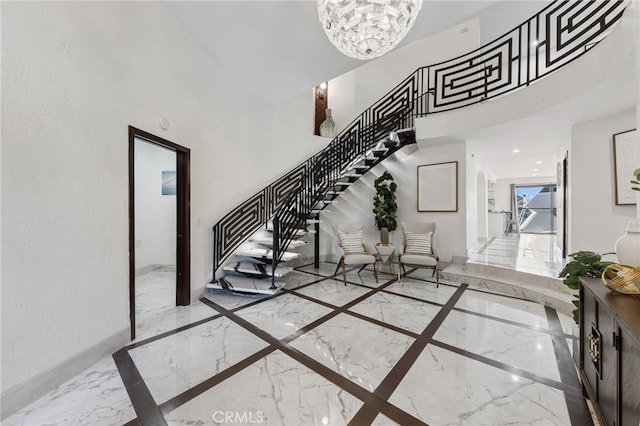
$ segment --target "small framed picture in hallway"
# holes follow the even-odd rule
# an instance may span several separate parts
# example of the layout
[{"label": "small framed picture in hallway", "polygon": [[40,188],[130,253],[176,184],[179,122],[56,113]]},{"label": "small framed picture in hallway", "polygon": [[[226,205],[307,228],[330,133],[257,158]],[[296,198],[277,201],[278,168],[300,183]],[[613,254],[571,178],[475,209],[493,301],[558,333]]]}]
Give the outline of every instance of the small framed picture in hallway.
[{"label": "small framed picture in hallway", "polygon": [[635,205],[637,192],[631,189],[632,185],[630,181],[635,178],[633,174],[634,170],[638,167],[638,132],[635,130],[628,130],[613,135],[614,178],[615,184],[615,205]]},{"label": "small framed picture in hallway", "polygon": [[458,161],[451,162],[447,162],[423,165],[417,166],[417,210],[420,212],[458,212]]}]

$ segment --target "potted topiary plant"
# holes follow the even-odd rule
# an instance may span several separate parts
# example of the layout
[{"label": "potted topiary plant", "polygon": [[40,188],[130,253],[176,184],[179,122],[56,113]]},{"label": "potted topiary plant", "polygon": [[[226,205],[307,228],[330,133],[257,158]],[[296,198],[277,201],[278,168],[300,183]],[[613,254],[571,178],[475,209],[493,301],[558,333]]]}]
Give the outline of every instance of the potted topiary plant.
[{"label": "potted topiary plant", "polygon": [[397,185],[394,181],[393,176],[386,170],[382,175],[375,180],[374,184],[376,192],[373,199],[374,203],[373,212],[375,216],[375,223],[377,227],[381,232],[381,244],[389,244],[388,232],[397,229],[397,205],[395,193]]},{"label": "potted topiary plant", "polygon": [[[567,263],[558,276],[564,278],[563,283],[571,289],[576,290],[579,288],[579,280],[581,276],[600,278],[606,267],[614,263],[609,261],[603,261],[601,257],[616,253],[607,253],[601,254],[590,251],[579,251],[568,255],[574,260]],[[572,301],[576,308],[574,309],[573,314],[574,321],[579,324],[579,297],[576,295],[574,300]]]}]

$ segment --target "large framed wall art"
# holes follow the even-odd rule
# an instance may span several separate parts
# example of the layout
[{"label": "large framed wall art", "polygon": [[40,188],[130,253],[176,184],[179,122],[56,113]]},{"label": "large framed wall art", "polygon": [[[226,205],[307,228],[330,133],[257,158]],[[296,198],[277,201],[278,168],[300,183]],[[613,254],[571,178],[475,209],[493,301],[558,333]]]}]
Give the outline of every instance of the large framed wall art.
[{"label": "large framed wall art", "polygon": [[615,205],[635,205],[637,192],[632,190],[630,180],[634,179],[633,173],[635,169],[640,168],[638,153],[638,133],[635,129],[613,134],[614,179],[615,185]]},{"label": "large framed wall art", "polygon": [[458,212],[458,161],[451,162],[447,162],[423,165],[417,166],[417,210],[420,212]]}]

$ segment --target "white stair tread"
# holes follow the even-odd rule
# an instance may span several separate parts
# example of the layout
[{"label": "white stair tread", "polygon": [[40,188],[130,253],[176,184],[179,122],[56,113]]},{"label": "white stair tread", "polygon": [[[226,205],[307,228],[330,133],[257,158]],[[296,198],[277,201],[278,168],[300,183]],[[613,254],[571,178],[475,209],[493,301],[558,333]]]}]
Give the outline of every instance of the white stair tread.
[{"label": "white stair tread", "polygon": [[[229,290],[246,293],[261,294],[275,294],[287,283],[281,282],[275,282],[276,289],[271,288],[272,283],[270,279],[264,280],[234,276],[227,276],[222,280],[226,281]],[[218,281],[214,283],[207,284],[207,288],[218,289],[227,289]]]},{"label": "white stair tread", "polygon": [[[294,235],[297,237],[301,237],[307,234],[309,232],[306,230],[302,229],[298,229],[295,233]],[[272,232],[273,230],[273,224],[270,220],[267,224],[266,229],[267,227],[267,231]]]},{"label": "white stair tread", "polygon": [[[264,265],[251,262],[238,262],[240,263],[225,265],[223,268],[224,271],[231,272],[235,272],[247,274],[253,274],[258,275],[263,274],[258,265]],[[275,276],[279,278],[287,274],[294,269],[290,267],[278,266],[275,271]],[[265,265],[265,272],[267,276],[272,276],[272,270],[271,265]]]},{"label": "white stair tread", "polygon": [[[270,247],[273,245],[273,239],[270,237],[260,237],[258,238],[254,238],[250,239],[250,242],[254,242]],[[298,240],[295,240],[291,241],[288,247],[292,249],[306,245],[308,243],[305,241]]]},{"label": "white stair tread", "polygon": [[[270,259],[272,258],[273,250],[266,248],[254,247],[250,248],[246,247],[245,248],[241,248],[236,252],[236,256],[255,257],[265,258]],[[284,252],[281,257],[281,261],[287,261],[295,259],[301,256],[299,253],[288,252]]]}]

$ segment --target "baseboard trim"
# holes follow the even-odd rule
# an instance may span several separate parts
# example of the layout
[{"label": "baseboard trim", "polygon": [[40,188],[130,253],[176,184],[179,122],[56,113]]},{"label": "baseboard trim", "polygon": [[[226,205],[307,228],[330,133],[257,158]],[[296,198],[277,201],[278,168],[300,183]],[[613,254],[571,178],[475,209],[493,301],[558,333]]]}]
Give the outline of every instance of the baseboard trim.
[{"label": "baseboard trim", "polygon": [[3,420],[55,389],[68,380],[90,367],[103,358],[112,354],[130,342],[130,332],[128,328],[119,332],[66,360],[52,368],[2,393],[1,397],[0,420]]}]

